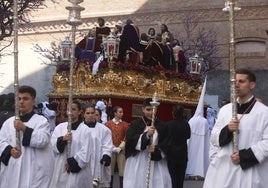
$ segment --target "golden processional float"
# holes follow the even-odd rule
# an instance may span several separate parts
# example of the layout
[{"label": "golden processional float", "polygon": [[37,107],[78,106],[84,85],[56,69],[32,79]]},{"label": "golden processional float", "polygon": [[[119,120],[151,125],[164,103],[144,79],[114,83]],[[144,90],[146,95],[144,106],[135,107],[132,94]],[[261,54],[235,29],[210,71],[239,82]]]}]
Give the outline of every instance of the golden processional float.
[{"label": "golden processional float", "polygon": [[[92,73],[93,63],[85,61],[78,61],[74,67],[74,71],[72,76],[73,80],[73,98],[89,102],[96,103],[99,99],[105,102],[107,107],[117,106],[122,106],[124,110],[124,117],[126,120],[130,120],[140,115],[142,102],[145,98],[152,97],[155,92],[157,92],[162,105],[158,110],[158,117],[164,119],[171,119],[171,106],[175,103],[183,104],[188,111],[186,112],[191,116],[197,105],[200,94],[200,87],[202,82],[198,75],[174,73],[174,72],[164,70],[158,67],[151,68],[129,63],[109,62],[103,61],[100,63],[98,72],[95,74]],[[66,120],[66,111],[69,87],[68,88],[70,72],[69,70],[59,70],[52,77],[53,91],[47,95],[50,99],[50,102],[55,102],[58,104],[57,113],[57,117],[58,121],[62,121]]]},{"label": "golden processional float", "polygon": [[[172,119],[172,104],[179,103],[185,106],[187,117],[191,117],[194,112],[198,102],[200,94],[200,88],[202,81],[200,74],[202,63],[202,59],[196,55],[189,59],[190,67],[189,73],[177,73],[176,71],[166,70],[161,67],[149,67],[136,64],[129,62],[122,63],[115,60],[118,54],[119,46],[119,41],[117,37],[111,33],[109,36],[103,38],[103,47],[105,60],[97,58],[95,62],[85,59],[81,60],[77,60],[74,64],[72,72],[70,77],[70,70],[72,45],[73,41],[70,41],[68,37],[60,44],[61,56],[61,62],[58,63],[58,67],[56,72],[52,78],[52,83],[53,87],[52,91],[48,95],[50,102],[57,102],[57,124],[67,120],[66,110],[68,112],[68,98],[70,91],[70,78],[72,85],[72,98],[81,100],[83,102],[90,102],[94,104],[98,101],[104,101],[107,107],[107,115],[111,106],[121,106],[124,110],[124,119],[129,122],[134,118],[141,116],[141,107],[142,103],[145,98],[152,97],[155,92],[157,92],[161,106],[158,110],[157,116],[163,120],[168,120]],[[96,72],[96,63],[99,65]]]}]

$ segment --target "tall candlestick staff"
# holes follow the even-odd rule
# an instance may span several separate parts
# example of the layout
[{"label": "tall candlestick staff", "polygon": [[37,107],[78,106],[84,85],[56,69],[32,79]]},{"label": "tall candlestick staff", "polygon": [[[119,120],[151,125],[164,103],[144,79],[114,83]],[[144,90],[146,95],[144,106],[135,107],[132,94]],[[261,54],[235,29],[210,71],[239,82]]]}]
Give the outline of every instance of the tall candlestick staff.
[{"label": "tall candlestick staff", "polygon": [[[154,126],[156,116],[157,108],[160,104],[160,102],[158,102],[158,94],[155,92],[153,96],[152,101],[151,100],[150,104],[152,107],[152,115],[151,126]],[[146,188],[150,188],[151,186],[151,182],[150,182],[152,178],[151,176],[152,174],[151,169],[152,171],[152,164],[151,157],[151,153],[149,153],[148,158],[147,169],[146,184]],[[153,136],[154,135],[150,136],[150,145],[154,144],[153,143]]]},{"label": "tall candlestick staff", "polygon": [[[225,8],[223,8],[223,11],[228,12],[229,12],[230,35],[230,49],[229,47],[230,59],[230,97],[232,105],[232,119],[235,120],[237,119],[237,115],[236,96],[235,89],[236,81],[235,76],[236,66],[235,47],[235,25],[234,12],[239,10],[241,9],[235,6],[236,4],[235,0],[227,0],[225,4]],[[233,151],[238,151],[238,131],[234,131],[233,134]]]},{"label": "tall candlestick staff", "polygon": [[[75,40],[76,26],[80,25],[82,22],[80,14],[80,12],[85,9],[79,5],[77,5],[84,1],[82,0],[68,0],[71,4],[72,2],[72,6],[65,7],[67,8],[65,9],[69,10],[69,16],[67,20],[67,23],[72,26],[72,30],[71,57],[70,67],[69,84],[69,88],[68,107],[68,126],[67,128],[69,133],[71,132],[72,118],[72,106],[71,108],[73,101],[73,80],[74,64],[76,60],[75,57]],[[71,141],[68,141],[67,148],[67,157],[70,157],[71,151]]]},{"label": "tall candlestick staff", "polygon": [[[14,12],[13,18],[14,26],[14,87],[15,105],[15,119],[20,119],[19,117],[18,94],[19,87],[18,74],[18,1],[16,0],[14,0],[13,10]],[[16,148],[20,151],[21,151],[21,147],[20,132],[19,130],[16,130]]]}]

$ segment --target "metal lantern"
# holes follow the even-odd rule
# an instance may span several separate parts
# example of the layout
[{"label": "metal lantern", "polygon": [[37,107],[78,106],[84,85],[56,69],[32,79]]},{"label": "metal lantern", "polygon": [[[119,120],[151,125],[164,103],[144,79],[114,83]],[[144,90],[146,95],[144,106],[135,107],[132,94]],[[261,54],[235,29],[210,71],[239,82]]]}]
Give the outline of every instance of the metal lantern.
[{"label": "metal lantern", "polygon": [[109,58],[108,61],[112,60],[114,58],[112,57],[117,57],[119,49],[119,42],[118,38],[114,34],[110,32],[111,33],[107,36],[109,37],[103,37],[103,39],[102,39],[104,51],[105,57]]},{"label": "metal lantern", "polygon": [[201,71],[203,60],[203,58],[199,57],[198,54],[195,54],[194,57],[190,57],[189,59],[190,63],[190,73],[193,74],[197,74],[199,75]]},{"label": "metal lantern", "polygon": [[65,9],[69,10],[69,16],[67,20],[67,23],[73,26],[77,26],[81,24],[82,24],[81,15],[81,11],[82,11],[86,8],[79,6],[81,5],[77,5],[83,2],[83,0],[68,0],[71,4],[72,2],[72,6],[65,7],[67,8]]},{"label": "metal lantern", "polygon": [[60,55],[61,61],[65,61],[67,62],[71,61],[71,46],[72,42],[70,40],[68,36],[66,36],[64,41],[61,42],[60,47]]},{"label": "metal lantern", "polygon": [[233,3],[234,7],[234,11],[238,11],[242,9],[241,8],[237,6],[237,2],[236,2],[233,0],[226,0],[225,5],[225,6],[222,10],[225,12],[229,12],[230,10],[230,6],[231,8],[230,4]]}]

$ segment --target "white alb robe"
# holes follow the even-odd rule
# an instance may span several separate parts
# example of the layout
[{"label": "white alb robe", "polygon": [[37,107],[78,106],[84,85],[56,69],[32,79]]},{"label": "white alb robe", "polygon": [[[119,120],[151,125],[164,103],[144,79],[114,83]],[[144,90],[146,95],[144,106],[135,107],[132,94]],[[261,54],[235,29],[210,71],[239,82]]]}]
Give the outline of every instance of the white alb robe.
[{"label": "white alb robe", "polygon": [[[249,114],[245,114],[240,121],[238,139],[238,150],[251,148],[259,163],[249,168],[244,170],[238,165],[233,164],[230,157],[232,153],[232,142],[222,147],[219,146],[219,135],[223,127],[224,127],[229,123],[232,118],[232,108],[231,104],[225,105],[220,111],[215,125],[212,131],[211,138],[211,142],[213,146],[213,153],[211,153],[211,161],[206,176],[204,184],[204,188],[214,188],[215,184],[219,188],[228,188],[232,187],[237,188],[267,188],[268,184],[267,172],[268,166],[268,108],[260,102],[256,102]],[[238,114],[238,120],[242,115]]]},{"label": "white alb robe", "polygon": [[[1,165],[0,178],[0,188],[8,188],[6,187],[14,188],[48,188],[53,170],[54,159],[52,149],[50,143],[50,127],[48,122],[46,118],[40,115],[34,114],[28,122],[23,122],[26,126],[33,129],[29,146],[21,146],[21,151],[22,153],[20,157],[16,159],[11,156],[7,166],[2,163]],[[16,138],[14,124],[14,117],[10,117],[4,124],[0,132],[0,156],[7,146],[10,145],[13,147],[16,145]],[[21,131],[21,144],[22,142],[23,135]]]},{"label": "white alb robe", "polygon": [[[146,187],[146,183],[149,183],[150,188],[171,188],[172,186],[171,180],[168,169],[166,159],[163,159],[159,161],[151,161],[150,176],[150,178],[148,178],[149,182],[147,182],[148,166],[148,155],[149,157],[148,146],[145,150],[141,150],[141,142],[142,134],[141,134],[135,149],[139,151],[135,156],[131,156],[127,158],[125,167],[123,183],[123,186],[129,188],[141,188]],[[153,137],[153,144],[157,146],[158,140],[158,136],[157,131],[156,131]],[[148,128],[147,126],[144,131],[145,133],[148,129]],[[164,156],[164,154],[161,155]]]},{"label": "white alb robe", "polygon": [[100,187],[108,187],[110,186],[111,176],[111,170],[110,166],[107,167],[103,165],[101,165],[100,160],[101,160],[103,155],[105,154],[111,157],[113,145],[112,140],[112,135],[110,129],[106,127],[106,126],[102,124],[97,122],[95,127],[93,128],[89,128],[91,132],[92,138],[93,136],[94,141],[93,145],[91,147],[94,154],[92,156],[90,161],[92,174],[93,175],[93,179],[98,179],[100,183]]},{"label": "white alb robe", "polygon": [[81,169],[78,173],[67,173],[65,166],[67,162],[67,146],[65,147],[64,152],[60,153],[57,147],[57,141],[58,137],[64,136],[67,132],[68,122],[64,122],[56,126],[56,127],[52,135],[51,141],[53,148],[53,150],[56,154],[53,176],[51,181],[50,188],[77,188],[75,187],[84,188],[92,188],[92,178],[90,166],[90,158],[92,154],[91,146],[93,145],[94,141],[92,138],[89,127],[82,123],[78,127],[76,130],[72,130],[71,155],[70,157],[74,157],[78,164]]}]

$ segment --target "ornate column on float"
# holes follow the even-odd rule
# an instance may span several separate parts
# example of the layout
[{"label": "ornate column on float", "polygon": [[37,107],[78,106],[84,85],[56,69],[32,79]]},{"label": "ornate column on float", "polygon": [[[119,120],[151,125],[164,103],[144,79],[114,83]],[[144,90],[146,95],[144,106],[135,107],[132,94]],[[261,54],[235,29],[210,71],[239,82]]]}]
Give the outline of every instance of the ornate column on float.
[{"label": "ornate column on float", "polygon": [[[69,82],[69,89],[68,106],[68,112],[67,110],[68,117],[68,132],[71,132],[71,127],[72,121],[71,116],[72,118],[72,110],[71,106],[73,102],[72,97],[73,99],[73,74],[74,64],[76,60],[75,57],[75,40],[76,26],[82,24],[81,15],[80,17],[80,12],[84,10],[84,8],[79,5],[79,4],[83,2],[83,0],[68,0],[68,1],[73,4],[71,6],[67,6],[66,9],[69,10],[69,16],[67,20],[67,23],[72,26],[72,30],[71,47],[71,54],[68,48],[70,43],[67,44],[69,45],[62,46],[67,48],[61,48],[62,53],[60,54],[62,55],[61,59],[67,61],[71,60],[70,61],[70,65]],[[70,157],[71,149],[71,141],[68,141],[67,150],[67,157]]]},{"label": "ornate column on float", "polygon": [[[232,106],[232,119],[237,119],[237,112],[236,99],[235,86],[236,82],[235,77],[236,66],[235,51],[235,27],[234,20],[235,20],[234,16],[234,12],[237,11],[241,10],[242,9],[236,6],[236,1],[234,0],[226,0],[225,5],[225,6],[223,9],[224,12],[228,12],[229,14],[230,34],[230,46],[229,50],[230,56],[230,64],[229,62],[230,68],[230,95]],[[233,151],[238,151],[238,131],[234,131],[236,132],[233,132]]]}]

